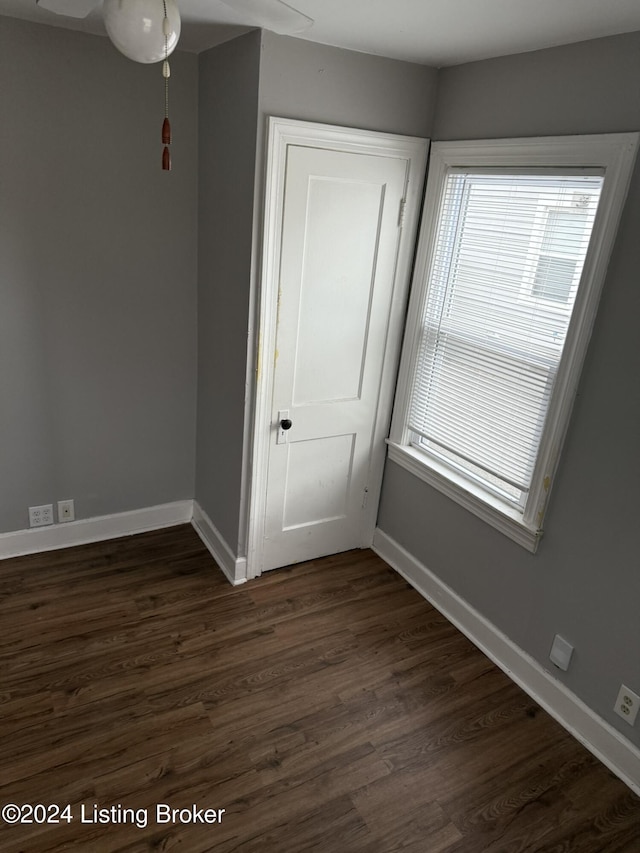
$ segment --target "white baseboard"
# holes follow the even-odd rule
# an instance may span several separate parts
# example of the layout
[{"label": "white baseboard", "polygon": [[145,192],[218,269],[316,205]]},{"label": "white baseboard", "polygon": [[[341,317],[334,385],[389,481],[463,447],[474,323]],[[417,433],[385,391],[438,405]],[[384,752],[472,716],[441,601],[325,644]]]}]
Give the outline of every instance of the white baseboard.
[{"label": "white baseboard", "polygon": [[246,558],[237,558],[211,520],[198,503],[194,501],[192,525],[220,568],[233,586],[247,582],[247,563]]},{"label": "white baseboard", "polygon": [[35,528],[0,534],[0,559],[47,551],[126,536],[190,522],[193,514],[193,500],[186,500],[110,515],[101,516],[39,528]]},{"label": "white baseboard", "polygon": [[508,638],[399,544],[380,529],[376,529],[372,549],[411,584],[534,700],[542,707],[636,793],[640,795],[640,751],[531,657]]},{"label": "white baseboard", "polygon": [[235,585],[246,582],[247,558],[237,558],[207,515],[194,500],[185,500],[147,508],[64,523],[0,534],[0,560],[13,557],[69,547],[121,537],[191,522],[194,528],[230,582]]}]

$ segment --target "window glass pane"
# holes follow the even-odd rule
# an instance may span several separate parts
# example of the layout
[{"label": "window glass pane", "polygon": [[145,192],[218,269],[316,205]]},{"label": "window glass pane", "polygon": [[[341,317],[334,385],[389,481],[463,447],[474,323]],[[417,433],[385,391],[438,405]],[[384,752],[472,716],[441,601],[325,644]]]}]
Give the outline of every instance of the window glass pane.
[{"label": "window glass pane", "polygon": [[566,302],[570,299],[571,287],[575,277],[577,265],[576,261],[542,255],[537,264],[533,289],[534,295],[562,302]]},{"label": "window glass pane", "polygon": [[582,251],[584,235],[587,222],[587,213],[582,209],[569,208],[564,210],[550,210],[546,219],[544,236],[541,249],[544,254],[555,253],[571,254]]},{"label": "window glass pane", "polygon": [[558,368],[584,262],[602,184],[601,176],[467,174],[450,174],[446,181],[429,277],[409,422],[413,443],[504,498],[522,506],[529,488],[554,380]]},{"label": "window glass pane", "polygon": [[535,296],[560,302],[568,302],[574,298],[577,290],[579,272],[578,261],[585,256],[588,239],[586,232],[589,223],[587,213],[584,209],[569,208],[549,211],[546,221],[540,256],[536,269],[533,290]]}]

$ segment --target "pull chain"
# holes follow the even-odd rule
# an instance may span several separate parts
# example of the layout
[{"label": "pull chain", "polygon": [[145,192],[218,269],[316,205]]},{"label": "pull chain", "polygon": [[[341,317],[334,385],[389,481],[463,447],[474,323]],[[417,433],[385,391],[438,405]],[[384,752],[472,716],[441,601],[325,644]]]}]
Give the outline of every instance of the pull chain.
[{"label": "pull chain", "polygon": [[171,170],[171,156],[169,146],[171,143],[171,127],[169,119],[169,87],[170,67],[168,59],[168,41],[171,30],[170,23],[167,16],[166,4],[166,0],[163,0],[164,13],[163,26],[163,30],[165,46],[165,58],[163,62],[163,74],[165,86],[165,115],[162,127],[162,142],[164,147],[162,157],[162,169],[167,171]]}]

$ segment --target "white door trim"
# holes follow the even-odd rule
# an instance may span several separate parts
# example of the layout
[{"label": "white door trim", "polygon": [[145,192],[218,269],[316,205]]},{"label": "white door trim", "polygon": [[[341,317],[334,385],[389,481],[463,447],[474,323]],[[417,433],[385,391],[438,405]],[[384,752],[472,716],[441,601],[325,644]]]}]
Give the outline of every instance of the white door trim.
[{"label": "white door trim", "polygon": [[275,350],[281,240],[287,148],[290,144],[387,157],[395,156],[408,162],[404,221],[398,255],[393,298],[386,345],[380,398],[375,425],[375,440],[382,444],[380,459],[373,459],[368,500],[368,524],[362,547],[370,546],[373,539],[384,464],[384,442],[389,426],[402,331],[426,168],[429,140],[272,117],[268,121],[261,281],[259,301],[251,482],[247,538],[247,579],[261,574],[269,449],[273,374],[272,354]]}]

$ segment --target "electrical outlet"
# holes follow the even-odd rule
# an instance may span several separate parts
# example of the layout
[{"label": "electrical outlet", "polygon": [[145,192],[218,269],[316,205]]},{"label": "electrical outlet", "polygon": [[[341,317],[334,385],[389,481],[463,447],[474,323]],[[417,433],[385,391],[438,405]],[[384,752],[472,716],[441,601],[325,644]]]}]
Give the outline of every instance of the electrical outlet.
[{"label": "electrical outlet", "polygon": [[73,521],[75,517],[74,512],[74,502],[71,498],[71,500],[58,501],[57,505],[58,511],[58,520],[60,523]]},{"label": "electrical outlet", "polygon": [[53,505],[51,504],[33,507],[29,507],[29,517],[30,527],[35,527],[51,525],[54,523],[53,514]]},{"label": "electrical outlet", "polygon": [[564,671],[568,670],[574,648],[569,642],[559,635],[555,635],[550,655],[550,660],[560,669]]},{"label": "electrical outlet", "polygon": [[640,704],[640,697],[623,684],[620,689],[614,708],[615,712],[630,725],[634,725]]}]

